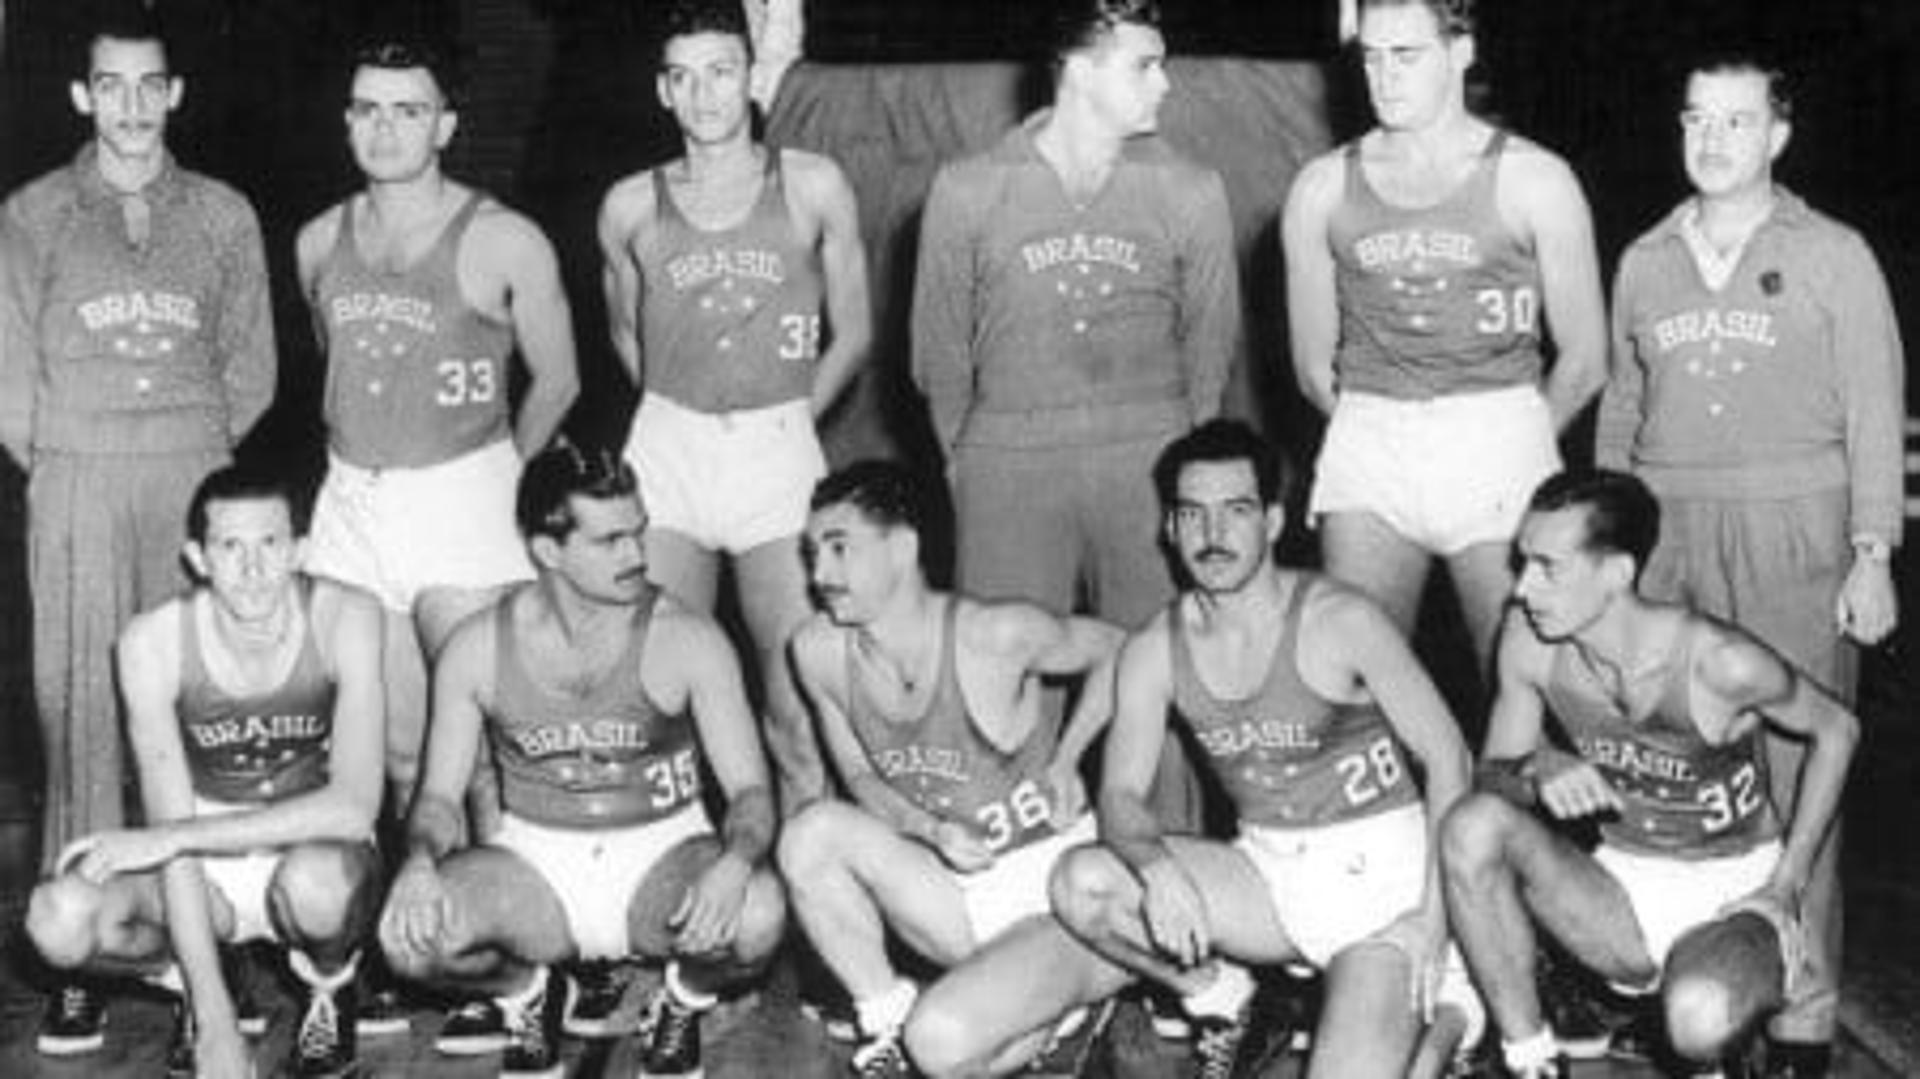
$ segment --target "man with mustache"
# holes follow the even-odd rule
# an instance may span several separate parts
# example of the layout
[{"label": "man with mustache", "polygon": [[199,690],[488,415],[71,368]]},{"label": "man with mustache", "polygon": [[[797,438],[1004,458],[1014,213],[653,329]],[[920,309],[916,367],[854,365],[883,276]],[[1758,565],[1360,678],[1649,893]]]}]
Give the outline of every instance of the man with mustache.
[{"label": "man with mustache", "polygon": [[[396,973],[493,998],[511,1034],[502,1075],[558,1076],[564,992],[551,967],[566,960],[666,962],[664,983],[649,1005],[642,1065],[646,1075],[697,1075],[702,1061],[699,1022],[721,991],[755,975],[776,950],[784,928],[784,895],[768,864],[777,821],[761,747],[734,653],[716,622],[648,582],[643,542],[648,521],[631,468],[615,456],[559,446],[530,460],[519,483],[516,514],[539,576],[460,625],[435,668],[434,710],[420,790],[408,823],[408,852],[379,923],[382,946]],[[503,820],[494,834],[463,848],[460,802],[477,759],[484,752],[497,768]],[[721,785],[726,811],[717,833],[701,801],[703,771]]]},{"label": "man with mustache", "polygon": [[[112,660],[112,643],[133,615],[180,591],[179,524],[197,483],[225,462],[274,397],[276,363],[266,267],[256,215],[244,197],[223,183],[179,166],[167,147],[168,120],[186,91],[149,5],[128,4],[96,10],[83,40],[70,93],[73,108],[91,122],[91,136],[71,163],[24,185],[0,209],[0,249],[6,253],[0,287],[0,445],[28,475],[26,528],[33,615],[33,682],[46,768],[42,857],[50,860],[75,839],[122,824],[128,779]],[[81,983],[54,986],[38,1044],[47,1053],[87,1052],[101,1044],[101,1001]]]},{"label": "man with mustache", "polygon": [[[1101,843],[1070,852],[1057,866],[1052,890],[1056,915],[1108,962],[1177,992],[1194,1021],[1199,1075],[1233,1075],[1250,1023],[1251,965],[1305,963],[1325,971],[1327,991],[1308,1072],[1311,1076],[1404,1076],[1442,967],[1446,929],[1433,836],[1447,808],[1467,788],[1469,757],[1445,704],[1394,625],[1371,599],[1326,577],[1277,565],[1272,551],[1285,522],[1286,467],[1276,451],[1244,424],[1214,420],[1170,444],[1154,470],[1169,540],[1190,583],[1177,600],[1129,639],[1121,655],[1099,799]],[[1227,843],[1165,829],[1146,797],[1172,713],[1178,713],[1239,815],[1239,839]],[[1477,1008],[1456,967],[1445,996],[1470,1013]],[[1416,760],[1425,773],[1423,793],[1410,766]]]},{"label": "man with mustache", "polygon": [[[833,474],[816,487],[804,545],[821,613],[799,630],[792,645],[798,677],[816,709],[827,754],[848,786],[852,802],[820,801],[790,822],[779,854],[797,918],[821,956],[852,997],[863,1042],[853,1058],[856,1073],[877,1078],[909,1074],[908,1056],[924,1075],[1005,1073],[1033,1058],[1071,1005],[1106,995],[1089,987],[1117,988],[1124,980],[1070,939],[1048,913],[1047,881],[1055,861],[1067,847],[1094,837],[1079,774],[1080,759],[1111,715],[1113,660],[1123,634],[1098,619],[1059,616],[1022,601],[984,602],[929,587],[921,561],[926,501],[913,474],[898,464],[868,460]],[[886,948],[890,932],[944,970],[924,991],[897,973]],[[1080,678],[1080,700],[1062,731],[1042,704],[1043,681]],[[1055,1048],[1062,1061],[1091,1042],[1082,1037]],[[1098,1018],[1079,1015],[1085,1036],[1099,1031]]]},{"label": "man with mustache", "polygon": [[[1628,994],[1656,994],[1671,1046],[1690,1063],[1715,1068],[1757,1021],[1810,989],[1800,911],[1815,863],[1836,816],[1859,724],[1829,693],[1742,629],[1679,606],[1645,600],[1636,584],[1660,531],[1660,509],[1646,485],[1624,473],[1595,471],[1559,473],[1536,490],[1517,539],[1516,605],[1502,633],[1497,694],[1481,768],[1481,790],[1462,800],[1445,822],[1442,848],[1449,909],[1459,941],[1500,1034],[1507,1070],[1526,1079],[1568,1074],[1534,986],[1535,925],[1553,935],[1576,958]],[[1772,728],[1807,742],[1806,767],[1787,782],[1788,798],[1775,803],[1763,741]],[[1591,854],[1535,813],[1536,806],[1557,820],[1598,819],[1601,842]],[[1573,749],[1564,752],[1546,739],[1550,714]]]},{"label": "man with mustache", "polygon": [[[1844,702],[1856,696],[1859,646],[1879,643],[1895,629],[1898,612],[1891,560],[1902,539],[1904,356],[1892,304],[1872,251],[1857,232],[1814,210],[1772,177],[1792,134],[1792,102],[1784,72],[1753,55],[1735,53],[1700,59],[1687,79],[1680,120],[1682,157],[1694,194],[1624,252],[1614,292],[1614,369],[1600,409],[1596,460],[1640,476],[1660,498],[1667,524],[1646,564],[1642,589],[1651,597],[1683,602],[1743,626]],[[1841,927],[1838,829],[1815,863],[1806,901],[1815,989],[1773,1022],[1768,1066],[1781,1075],[1822,1076],[1829,1065],[1837,1015]],[[1806,751],[1794,738],[1767,737],[1774,799],[1787,806]]]}]

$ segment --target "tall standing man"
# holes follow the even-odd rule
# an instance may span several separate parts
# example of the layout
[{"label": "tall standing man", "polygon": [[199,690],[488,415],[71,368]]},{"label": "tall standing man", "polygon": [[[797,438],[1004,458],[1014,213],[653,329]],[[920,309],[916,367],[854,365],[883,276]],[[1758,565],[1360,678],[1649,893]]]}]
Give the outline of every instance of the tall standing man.
[{"label": "tall standing man", "polygon": [[644,394],[624,452],[638,472],[651,515],[648,561],[658,583],[702,609],[713,609],[721,553],[731,558],[744,617],[755,644],[768,714],[766,740],[776,767],[784,813],[791,814],[826,792],[820,752],[788,667],[785,642],[809,611],[799,545],[812,486],[827,470],[814,423],[839,398],[866,358],[871,336],[867,273],[853,192],[838,167],[825,157],[757,142],[751,130],[750,40],[738,0],[685,0],[668,11],[657,90],[682,132],[684,156],[619,181],[604,199],[598,224],[613,345]]},{"label": "tall standing man", "polygon": [[[1596,457],[1601,464],[1639,474],[1660,498],[1667,525],[1646,566],[1644,589],[1649,596],[1682,601],[1745,627],[1843,702],[1855,697],[1858,644],[1875,644],[1893,631],[1898,612],[1890,558],[1902,539],[1904,355],[1887,287],[1868,246],[1855,231],[1812,209],[1771,177],[1791,134],[1791,100],[1782,72],[1749,55],[1732,54],[1700,61],[1687,79],[1681,120],[1683,161],[1695,193],[1623,254],[1614,294],[1615,365],[1601,411]],[[1806,900],[1817,989],[1773,1023],[1773,1058],[1794,1075],[1824,1074],[1835,1029],[1841,934],[1837,834],[1818,857]],[[1797,739],[1768,738],[1774,799],[1789,808],[1807,749]]]},{"label": "tall standing man", "polygon": [[[1411,634],[1432,557],[1446,560],[1480,665],[1486,666],[1511,582],[1508,546],[1533,486],[1560,466],[1556,435],[1583,409],[1605,380],[1605,324],[1589,211],[1577,181],[1562,159],[1467,112],[1464,81],[1475,59],[1473,0],[1361,0],[1358,44],[1376,123],[1371,131],[1303,168],[1289,195],[1282,222],[1294,370],[1304,395],[1330,417],[1310,499],[1327,572],[1370,593],[1404,631]],[[1557,356],[1543,380],[1543,328],[1550,326]]]},{"label": "tall standing man", "polygon": [[[1241,312],[1235,251],[1224,185],[1217,174],[1180,156],[1156,135],[1158,109],[1169,89],[1157,5],[1148,0],[1077,0],[1063,5],[1053,56],[1055,100],[984,153],[943,167],[934,182],[923,217],[912,320],[913,376],[927,398],[956,502],[958,588],[981,599],[1027,599],[1059,612],[1073,609],[1083,592],[1097,615],[1124,627],[1137,627],[1172,597],[1172,584],[1156,540],[1158,513],[1145,478],[1166,442],[1216,414],[1240,337]],[[1158,808],[1172,827],[1198,828],[1200,798],[1183,755],[1173,748],[1160,775]]]},{"label": "tall standing man", "polygon": [[[0,292],[0,443],[28,475],[29,582],[33,603],[34,684],[47,775],[42,852],[47,864],[74,839],[121,825],[127,776],[112,665],[112,643],[130,618],[182,588],[178,535],[195,485],[221,464],[270,403],[277,371],[266,270],[258,222],[245,198],[218,181],[180,167],[165,146],[166,122],[183,97],[184,81],[170,69],[160,27],[143,7],[101,17],[84,40],[84,67],[69,87],[73,107],[92,121],[93,135],[71,163],[24,186],[0,207],[0,246],[7,252]],[[98,1002],[83,987],[67,986],[50,997],[49,1026],[84,1025],[98,1015]]]},{"label": "tall standing man", "polygon": [[[287,479],[229,467],[211,474],[192,498],[185,556],[202,582],[193,590],[135,618],[120,638],[117,657],[147,825],[88,834],[61,854],[59,876],[35,890],[26,927],[42,955],[53,965],[156,972],[176,964],[171,980],[186,994],[176,1052],[193,1060],[195,1076],[242,1077],[252,1073],[234,988],[225,978],[216,946],[269,938],[283,945],[302,1000],[291,1070],[301,1077],[348,1075],[355,1063],[353,978],[373,925],[381,877],[371,841],[381,798],[380,763],[384,751],[378,603],[357,589],[309,578],[299,571],[307,530]],[[97,1027],[43,1027],[42,1045],[77,1053],[102,1044]]]},{"label": "tall standing man", "polygon": [[[441,172],[440,157],[456,130],[458,116],[449,69],[439,54],[418,45],[388,42],[366,46],[355,58],[345,119],[349,145],[367,186],[304,226],[297,239],[298,273],[327,355],[324,407],[330,458],[314,516],[310,571],[362,587],[378,596],[387,610],[388,770],[396,807],[404,808],[417,773],[427,706],[424,666],[464,616],[490,603],[506,585],[533,575],[513,524],[514,487],[523,460],[547,445],[579,390],[570,317],[553,249],[532,221]],[[517,351],[528,378],[517,416],[509,402],[510,360]]]},{"label": "tall standing man", "polygon": [[[1516,608],[1501,636],[1498,689],[1482,765],[1483,789],[1463,800],[1444,823],[1443,857],[1450,915],[1477,984],[1485,992],[1510,1074],[1531,1079],[1566,1075],[1535,987],[1535,923],[1557,938],[1577,960],[1630,994],[1658,994],[1669,1039],[1682,1056],[1711,1070],[1767,1014],[1805,992],[1800,908],[1815,860],[1835,818],[1859,725],[1843,706],[1747,632],[1685,608],[1643,599],[1636,582],[1660,531],[1660,509],[1645,485],[1625,473],[1558,473],[1535,493],[1517,540]],[[1763,729],[1777,727],[1808,741],[1806,768],[1788,779],[1792,798],[1770,799]],[[1542,820],[1535,805],[1555,819],[1598,819],[1601,843],[1590,853]],[[1546,738],[1551,714],[1573,751],[1560,750]]]},{"label": "tall standing man", "polygon": [[[1420,1034],[1421,1002],[1441,961],[1447,926],[1433,835],[1446,811],[1468,786],[1469,756],[1445,704],[1398,631],[1372,601],[1346,585],[1276,564],[1272,549],[1284,525],[1284,470],[1276,452],[1243,424],[1215,420],[1171,444],[1154,471],[1170,541],[1193,584],[1128,641],[1120,656],[1099,806],[1101,844],[1070,851],[1055,869],[1052,891],[1057,917],[1108,961],[1178,992],[1194,1021],[1199,1075],[1233,1076],[1250,1025],[1251,965],[1306,963],[1326,972],[1327,987],[1308,1075],[1403,1077]],[[1175,714],[1191,732],[1237,812],[1240,835],[1230,844],[1169,828],[1148,808],[1147,787]],[[1416,760],[1424,775],[1424,791],[1409,764]]]}]

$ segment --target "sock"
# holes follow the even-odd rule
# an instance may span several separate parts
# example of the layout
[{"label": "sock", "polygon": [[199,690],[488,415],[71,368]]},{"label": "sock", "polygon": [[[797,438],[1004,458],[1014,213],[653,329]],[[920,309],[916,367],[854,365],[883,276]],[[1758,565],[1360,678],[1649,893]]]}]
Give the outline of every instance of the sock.
[{"label": "sock", "polygon": [[542,964],[532,968],[532,975],[527,985],[520,989],[496,998],[503,1010],[512,1013],[523,1011],[534,1002],[547,987],[548,977],[548,968]]},{"label": "sock", "polygon": [[696,1012],[704,1012],[714,1007],[719,1001],[717,994],[700,992],[692,989],[686,985],[681,976],[681,966],[677,959],[667,965],[663,980],[665,988],[671,998],[687,1009]]},{"label": "sock", "polygon": [[1531,1069],[1536,1070],[1551,1063],[1560,1050],[1552,1029],[1545,1026],[1529,1037],[1515,1041],[1502,1039],[1502,1054],[1508,1068],[1514,1072],[1523,1073]]},{"label": "sock", "polygon": [[902,1028],[917,998],[917,989],[911,981],[896,980],[893,986],[879,995],[855,1001],[854,1005],[858,1024],[862,1032],[874,1038]]},{"label": "sock", "polygon": [[186,988],[183,973],[177,962],[168,962],[164,967],[144,975],[142,981],[184,998],[186,994]]},{"label": "sock", "polygon": [[1234,1020],[1255,990],[1254,980],[1246,968],[1237,964],[1222,961],[1215,964],[1216,975],[1205,987],[1194,993],[1182,997],[1183,1004],[1190,1017]]}]

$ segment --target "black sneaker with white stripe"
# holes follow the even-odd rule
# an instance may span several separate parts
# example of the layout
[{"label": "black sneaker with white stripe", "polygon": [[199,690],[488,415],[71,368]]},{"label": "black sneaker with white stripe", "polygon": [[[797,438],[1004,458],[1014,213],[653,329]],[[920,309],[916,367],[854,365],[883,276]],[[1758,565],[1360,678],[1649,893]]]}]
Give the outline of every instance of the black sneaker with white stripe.
[{"label": "black sneaker with white stripe", "polygon": [[104,1046],[106,1015],[104,998],[88,984],[78,981],[69,981],[56,986],[48,998],[36,1045],[41,1054],[51,1056],[72,1056],[96,1052]]}]

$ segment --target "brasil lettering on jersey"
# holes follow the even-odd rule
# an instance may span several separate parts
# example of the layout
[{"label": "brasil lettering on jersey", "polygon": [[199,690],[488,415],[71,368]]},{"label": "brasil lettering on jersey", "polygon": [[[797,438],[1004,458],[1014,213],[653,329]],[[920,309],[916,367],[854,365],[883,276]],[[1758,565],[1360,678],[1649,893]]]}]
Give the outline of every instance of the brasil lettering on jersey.
[{"label": "brasil lettering on jersey", "polygon": [[237,744],[252,744],[265,747],[280,741],[310,741],[325,735],[326,717],[310,714],[287,714],[283,715],[254,715],[231,717],[214,722],[189,724],[186,729],[200,750],[214,750]]},{"label": "brasil lettering on jersey", "polygon": [[160,291],[134,291],[108,294],[81,303],[78,308],[80,318],[89,331],[97,333],[115,327],[131,325],[144,329],[156,323],[192,330],[201,328],[197,300],[192,297]]},{"label": "brasil lettering on jersey", "polygon": [[1722,311],[1716,307],[1679,313],[1657,321],[1653,327],[1655,343],[1664,352],[1684,345],[1724,341],[1742,341],[1769,348],[1777,344],[1772,325],[1772,316],[1764,312],[1745,310]]},{"label": "brasil lettering on jersey", "polygon": [[374,292],[355,292],[334,297],[329,306],[329,316],[336,328],[362,322],[400,323],[424,334],[437,333],[436,313],[432,303],[414,296]]},{"label": "brasil lettering on jersey", "polygon": [[1098,234],[1092,235],[1076,232],[1068,235],[1048,237],[1023,244],[1019,250],[1029,273],[1040,273],[1063,266],[1080,265],[1101,265],[1112,266],[1136,274],[1142,270],[1136,243],[1119,237]]},{"label": "brasil lettering on jersey", "polygon": [[1410,229],[1374,233],[1360,238],[1354,244],[1354,257],[1364,270],[1376,272],[1412,263],[1438,263],[1453,266],[1478,266],[1481,260],[1475,236],[1450,230]]},{"label": "brasil lettering on jersey", "polygon": [[777,285],[784,283],[786,277],[783,259],[779,253],[769,249],[720,249],[690,252],[667,262],[667,272],[673,289],[686,290],[723,277],[754,279]]}]

